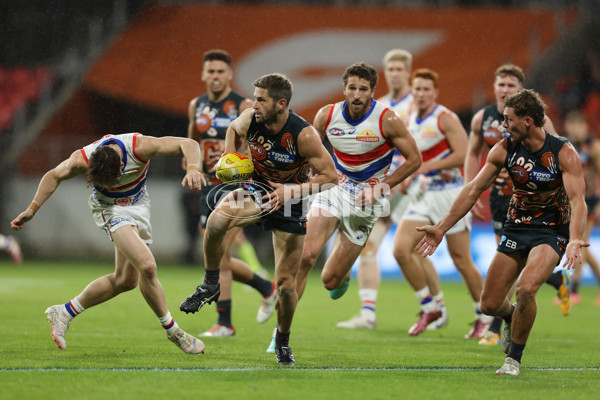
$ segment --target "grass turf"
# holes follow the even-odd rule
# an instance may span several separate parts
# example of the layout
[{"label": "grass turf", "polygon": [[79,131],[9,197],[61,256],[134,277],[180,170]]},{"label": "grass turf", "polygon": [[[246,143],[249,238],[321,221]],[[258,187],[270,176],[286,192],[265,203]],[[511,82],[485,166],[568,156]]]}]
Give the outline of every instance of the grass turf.
[{"label": "grass turf", "polygon": [[[183,398],[244,398],[329,399],[338,397],[380,399],[434,397],[438,399],[563,398],[596,399],[600,388],[600,318],[600,308],[595,306],[596,287],[584,286],[581,290],[582,302],[574,307],[570,316],[564,318],[553,302],[554,290],[545,285],[538,294],[538,316],[524,354],[521,377],[496,376],[494,372],[502,364],[504,355],[499,347],[479,346],[476,341],[462,339],[475,315],[467,291],[461,282],[442,282],[451,324],[443,329],[411,337],[405,332],[417,319],[418,304],[412,291],[404,281],[383,281],[377,304],[378,324],[374,331],[355,331],[336,328],[335,323],[353,316],[359,309],[355,280],[343,298],[333,301],[321,284],[317,270],[310,278],[305,294],[297,310],[290,342],[297,362],[295,367],[281,367],[276,364],[274,355],[265,353],[275,322],[275,317],[262,325],[256,324],[255,317],[260,301],[258,293],[240,284],[234,284],[232,319],[238,335],[231,338],[205,338],[206,353],[198,356],[184,354],[168,341],[160,325],[137,289],[88,310],[74,320],[66,336],[68,349],[60,351],[53,343],[44,313],[47,306],[66,302],[79,293],[94,278],[113,271],[113,265],[105,263],[82,263],[26,262],[18,268],[0,260],[0,316],[5,325],[0,334],[0,383],[2,399],[57,399],[72,398],[101,399],[108,398],[145,399],[172,396]],[[213,304],[192,315],[178,311],[179,302],[193,291],[203,275],[203,269],[160,264],[159,274],[172,315],[183,329],[195,335],[209,328],[217,320]]]}]

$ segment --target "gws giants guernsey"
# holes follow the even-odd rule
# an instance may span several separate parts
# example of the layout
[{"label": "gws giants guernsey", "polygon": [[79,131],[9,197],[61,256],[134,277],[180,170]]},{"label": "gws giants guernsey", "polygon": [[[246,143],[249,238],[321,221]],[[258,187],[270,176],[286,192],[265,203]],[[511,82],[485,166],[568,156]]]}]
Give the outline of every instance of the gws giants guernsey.
[{"label": "gws giants guernsey", "polygon": [[123,154],[123,163],[122,174],[118,186],[108,189],[94,187],[93,198],[100,203],[106,205],[116,205],[125,206],[132,205],[136,203],[147,196],[145,184],[150,161],[143,160],[137,157],[134,150],[139,133],[128,133],[130,134],[112,135],[107,135],[95,142],[82,148],[81,152],[87,164],[91,155],[98,147],[112,143],[116,143],[120,148]]},{"label": "gws giants guernsey", "polygon": [[[413,110],[409,116],[408,129],[415,140],[418,147],[422,154],[423,162],[431,160],[439,160],[448,156],[452,151],[444,133],[440,127],[439,120],[443,114],[453,114],[450,110],[440,104],[436,104],[433,110],[423,118],[418,118],[418,110]],[[439,190],[462,185],[464,182],[459,168],[443,169],[444,174],[449,174],[449,178],[441,176],[442,170],[432,171],[426,174],[427,180],[427,189],[432,190]]]},{"label": "gws giants guernsey", "polygon": [[254,178],[264,182],[268,180],[281,183],[295,183],[300,184],[306,182],[310,179],[310,167],[306,158],[300,155],[298,151],[298,137],[301,131],[310,124],[291,110],[289,110],[289,115],[285,125],[280,132],[274,134],[267,130],[264,123],[258,123],[253,117],[247,133],[249,145],[255,169]]},{"label": "gws giants guernsey", "polygon": [[334,161],[339,177],[339,183],[343,184],[350,179],[353,183],[374,185],[380,182],[387,176],[392,159],[394,148],[384,135],[382,127],[384,113],[389,109],[373,99],[371,107],[361,119],[353,120],[345,112],[347,102],[341,102],[334,104],[331,110],[324,130],[334,150]]}]

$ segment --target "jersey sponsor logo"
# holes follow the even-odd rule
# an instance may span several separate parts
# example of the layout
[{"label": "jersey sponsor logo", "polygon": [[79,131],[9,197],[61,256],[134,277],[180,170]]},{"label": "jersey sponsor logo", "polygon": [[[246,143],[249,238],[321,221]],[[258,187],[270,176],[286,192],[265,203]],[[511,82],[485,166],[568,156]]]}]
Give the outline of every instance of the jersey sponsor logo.
[{"label": "jersey sponsor logo", "polygon": [[380,138],[370,130],[366,130],[356,137],[357,142],[358,141],[365,142],[379,142]]},{"label": "jersey sponsor logo", "polygon": [[268,155],[270,160],[281,163],[289,164],[293,164],[295,162],[295,158],[293,155],[289,154],[282,153],[271,150]]},{"label": "jersey sponsor logo", "polygon": [[251,151],[252,157],[257,160],[263,160],[267,157],[267,153],[264,147],[260,144],[255,142],[251,142],[249,146]]},{"label": "jersey sponsor logo", "polygon": [[366,183],[371,186],[374,186],[380,183],[380,181],[379,179],[374,177],[367,180]]},{"label": "jersey sponsor logo", "polygon": [[229,125],[232,120],[231,118],[223,117],[215,117],[213,121],[213,127],[218,128],[228,128]]},{"label": "jersey sponsor logo", "polygon": [[328,134],[331,136],[337,137],[338,136],[353,135],[356,133],[356,129],[352,129],[347,132],[342,129],[338,128],[331,128],[328,130]]},{"label": "jersey sponsor logo", "polygon": [[537,182],[549,182],[553,181],[556,177],[556,175],[548,172],[540,171],[533,170],[532,172],[531,170],[531,179]]},{"label": "jersey sponsor logo", "polygon": [[431,127],[427,127],[421,131],[420,134],[421,138],[426,139],[436,138],[438,135],[438,134],[437,130]]}]

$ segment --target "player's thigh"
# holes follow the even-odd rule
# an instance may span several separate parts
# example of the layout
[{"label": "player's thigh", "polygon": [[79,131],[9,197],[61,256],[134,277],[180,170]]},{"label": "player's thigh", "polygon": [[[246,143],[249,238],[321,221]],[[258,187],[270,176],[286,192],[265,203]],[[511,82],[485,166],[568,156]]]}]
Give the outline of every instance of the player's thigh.
[{"label": "player's thigh", "polygon": [[363,248],[364,247],[350,240],[347,235],[340,232],[334,239],[333,247],[328,257],[323,270],[322,275],[323,278],[337,277],[341,279],[345,277],[360,254]]},{"label": "player's thigh", "polygon": [[522,288],[531,291],[536,292],[539,288],[548,278],[552,273],[559,261],[559,254],[550,245],[544,244],[540,244],[532,249],[529,254],[525,267],[519,276],[518,285],[518,290]]},{"label": "player's thigh", "polygon": [[305,235],[291,233],[278,230],[273,230],[273,242],[275,261],[275,276],[278,281],[284,279],[295,278],[300,264],[303,246],[305,242]]},{"label": "player's thigh", "polygon": [[508,254],[496,252],[488,269],[484,283],[482,294],[482,300],[488,300],[495,304],[500,303],[507,295],[517,278],[521,269],[525,262],[517,252]]},{"label": "player's thigh", "polygon": [[[154,257],[146,243],[141,239],[135,226],[131,225],[126,225],[121,227],[112,233],[113,242],[118,252],[140,273],[142,269],[151,268],[156,265]],[[122,260],[120,263],[124,263]]]}]

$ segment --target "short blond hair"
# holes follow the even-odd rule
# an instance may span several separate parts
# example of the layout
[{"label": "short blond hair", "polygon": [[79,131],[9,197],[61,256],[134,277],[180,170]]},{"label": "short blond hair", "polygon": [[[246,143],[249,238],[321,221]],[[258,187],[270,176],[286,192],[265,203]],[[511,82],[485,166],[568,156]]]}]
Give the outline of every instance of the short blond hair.
[{"label": "short blond hair", "polygon": [[413,58],[411,53],[406,50],[402,49],[392,49],[386,53],[383,59],[383,66],[387,65],[388,62],[395,61],[399,61],[403,62],[409,71],[412,67],[412,62]]}]

